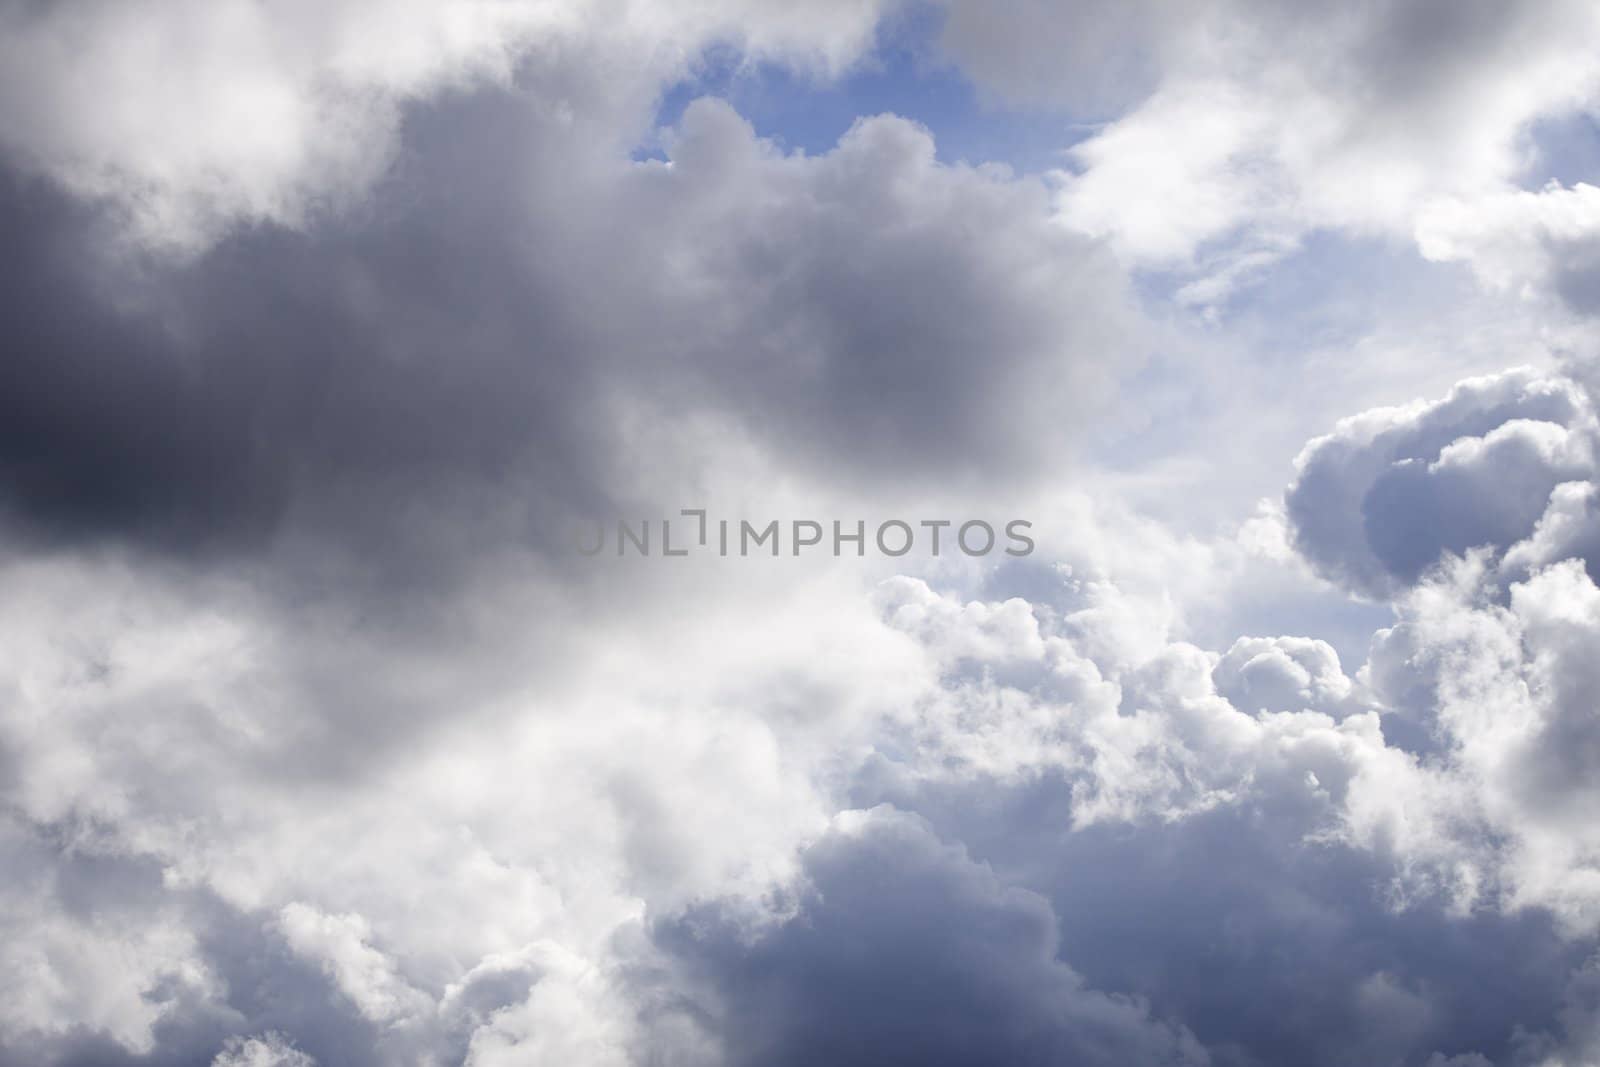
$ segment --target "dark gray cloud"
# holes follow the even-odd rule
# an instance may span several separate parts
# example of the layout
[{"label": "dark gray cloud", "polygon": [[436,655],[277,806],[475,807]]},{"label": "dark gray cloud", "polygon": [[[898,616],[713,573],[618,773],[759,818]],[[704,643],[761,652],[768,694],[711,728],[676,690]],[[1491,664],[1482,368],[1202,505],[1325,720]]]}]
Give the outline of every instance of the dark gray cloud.
[{"label": "dark gray cloud", "polygon": [[119,314],[83,273],[83,260],[93,233],[91,213],[40,182],[7,175],[0,196],[0,222],[8,252],[4,264],[6,299],[0,311],[9,340],[0,405],[0,475],[8,508],[50,540],[112,529],[180,539],[264,521],[278,504],[273,459],[255,448],[241,390],[214,386],[227,375],[183,361],[150,315]]},{"label": "dark gray cloud", "polygon": [[[1562,1013],[1589,951],[1562,936],[1546,914],[1453,914],[1443,900],[1417,901],[1397,910],[1375,889],[1389,877],[1389,857],[1303,838],[1303,827],[1269,804],[1222,810],[1180,823],[1096,827],[1071,833],[1071,789],[1060,778],[1009,788],[991,782],[888,792],[920,816],[867,817],[868,830],[831,836],[808,852],[793,917],[777,930],[752,932],[739,921],[740,908],[701,908],[656,927],[657,944],[677,962],[667,973],[731,1051],[731,1063],[1207,1063],[1219,1066],[1427,1064],[1432,1056],[1482,1056],[1490,1063],[1533,1063],[1528,1047],[1557,1048],[1575,1029]],[[1106,991],[1136,992],[1134,1001]]]},{"label": "dark gray cloud", "polygon": [[1045,898],[1010,886],[914,819],[882,811],[867,814],[859,827],[829,836],[807,850],[796,916],[775,930],[751,936],[710,909],[694,910],[658,930],[657,937],[689,971],[690,980],[704,982],[732,1064],[906,1064],[951,1065],[1005,1063],[1200,1064],[1206,1056],[1183,1030],[1152,1019],[1139,1000],[1097,992],[1057,957],[1057,920]]},{"label": "dark gray cloud", "polygon": [[[516,238],[499,225],[517,161],[491,166],[497,128],[515,121],[510,103],[481,107],[458,129],[459,112],[428,116],[441,141],[396,175],[392,194],[405,202],[373,205],[373,217],[310,236],[272,229],[240,234],[192,264],[88,277],[58,251],[94,235],[84,214],[35,184],[14,183],[9,218],[18,238],[9,268],[27,284],[13,287],[5,315],[14,334],[26,340],[9,366],[6,497],[51,538],[112,533],[160,543],[259,542],[289,518],[325,528],[349,522],[356,537],[385,527],[406,500],[461,480],[506,484],[519,472],[528,504],[595,486],[583,428],[602,434],[562,303]],[[456,150],[478,158],[474,167],[437,172]]]},{"label": "dark gray cloud", "polygon": [[[999,870],[1049,897],[1063,919],[1063,954],[1100,987],[1139,989],[1165,1017],[1186,1022],[1218,1065],[1420,1063],[1436,1052],[1479,1053],[1505,1063],[1520,1031],[1561,1030],[1554,1010],[1584,950],[1565,941],[1545,916],[1484,914],[1462,919],[1430,900],[1396,911],[1376,889],[1389,877],[1384,857],[1308,840],[1268,804],[1206,814],[1180,828],[1150,824],[1135,828],[1097,827],[1066,839],[1035,823],[1049,848],[1028,848],[1025,838],[993,821],[999,813],[976,807],[978,827],[959,814],[964,839]],[[1025,825],[1062,805],[1046,781],[1002,808]]]},{"label": "dark gray cloud", "polygon": [[[832,155],[813,160],[779,157],[722,105],[696,106],[676,138],[671,169],[605,157],[541,114],[530,91],[450,100],[409,114],[405,157],[364,210],[305,234],[271,227],[238,233],[187,265],[86,271],[68,252],[91,246],[96,218],[35,181],[10,180],[5,211],[11,246],[6,324],[20,352],[7,366],[3,493],[13,512],[49,539],[110,534],[185,546],[261,542],[286,522],[342,538],[404,546],[408,527],[392,518],[476,491],[522,501],[527,529],[461,530],[463,536],[548,537],[558,515],[608,513],[639,462],[613,428],[625,406],[662,445],[707,414],[733,428],[726,449],[754,448],[818,477],[862,485],[967,477],[1006,483],[1058,465],[1065,442],[1131,350],[1134,323],[1116,269],[1084,241],[1038,227],[1048,210],[1042,186],[937,165],[928,135],[897,119],[878,119],[853,132]],[[713,452],[683,457],[701,468],[724,459]]]}]

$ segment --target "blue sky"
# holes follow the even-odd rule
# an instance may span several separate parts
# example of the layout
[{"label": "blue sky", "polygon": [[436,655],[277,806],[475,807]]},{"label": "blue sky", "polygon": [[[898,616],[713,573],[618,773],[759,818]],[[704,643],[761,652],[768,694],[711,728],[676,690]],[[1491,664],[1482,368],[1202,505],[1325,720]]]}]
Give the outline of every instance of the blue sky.
[{"label": "blue sky", "polygon": [[[930,6],[920,6],[894,16],[878,28],[874,51],[835,80],[783,64],[753,59],[728,46],[712,47],[697,60],[690,75],[665,88],[654,124],[657,129],[672,127],[689,101],[707,95],[728,100],[765,137],[787,150],[821,155],[834,147],[842,134],[861,117],[889,113],[913,120],[933,132],[941,162],[973,164],[1002,163],[1021,173],[1035,174],[1070,166],[1066,151],[1092,128],[1068,121],[1046,109],[1021,107],[980,91],[940,49],[938,42],[944,15]],[[659,155],[659,149],[641,148],[642,156]]]}]

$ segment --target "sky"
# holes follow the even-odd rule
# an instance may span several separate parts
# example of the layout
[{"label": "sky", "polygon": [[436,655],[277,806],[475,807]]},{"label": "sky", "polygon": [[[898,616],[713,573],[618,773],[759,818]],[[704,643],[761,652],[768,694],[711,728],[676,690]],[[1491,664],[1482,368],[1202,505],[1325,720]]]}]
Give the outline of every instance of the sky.
[{"label": "sky", "polygon": [[0,1061],[18,1067],[963,1067],[1597,1067],[1600,1037],[1600,13],[1588,0],[1387,0],[1320,7],[1277,0],[693,0],[275,0],[9,0],[0,9]]}]

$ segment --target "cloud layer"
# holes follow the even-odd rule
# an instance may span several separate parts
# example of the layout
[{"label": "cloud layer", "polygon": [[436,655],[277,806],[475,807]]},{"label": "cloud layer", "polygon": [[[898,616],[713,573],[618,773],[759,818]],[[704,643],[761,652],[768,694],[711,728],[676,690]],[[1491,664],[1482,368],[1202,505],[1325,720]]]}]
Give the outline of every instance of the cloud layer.
[{"label": "cloud layer", "polygon": [[[1581,1066],[1598,1053],[1600,558],[1588,183],[1553,174],[1549,128],[1594,104],[1595,13],[1585,4],[1369,5],[1340,13],[1261,3],[1058,5],[691,4],[14,4],[0,9],[0,228],[6,248],[0,462],[0,1063],[37,1065],[986,1064]],[[576,559],[562,534],[575,518],[652,518],[700,505],[755,518],[1032,518],[1040,551],[1026,559]],[[1054,175],[945,155],[939,116],[860,113],[823,150],[804,152],[695,81],[712,56],[788,93],[862,92],[892,76],[891,45],[927,17],[914,76],[1035,117],[1070,154]],[[1459,319],[1410,335],[1399,295],[1352,312],[1304,280],[1348,270],[1353,246],[1398,278],[1449,273],[1538,365],[1466,376]],[[1330,427],[1256,402],[1302,365],[1346,417]],[[1418,365],[1373,385],[1375,320],[1394,324]],[[1214,433],[1276,441],[1304,444],[1236,471]],[[1274,347],[1320,321],[1313,355]],[[1217,405],[1212,420],[1169,418],[1183,402]],[[1316,362],[1348,354],[1349,382]]]}]

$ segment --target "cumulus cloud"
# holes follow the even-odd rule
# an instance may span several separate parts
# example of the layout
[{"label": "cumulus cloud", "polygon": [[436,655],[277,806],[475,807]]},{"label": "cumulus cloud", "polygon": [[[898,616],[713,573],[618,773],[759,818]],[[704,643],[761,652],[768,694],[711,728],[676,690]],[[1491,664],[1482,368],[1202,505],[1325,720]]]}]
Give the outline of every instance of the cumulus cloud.
[{"label": "cumulus cloud", "polygon": [[1337,652],[1325,642],[1308,638],[1278,637],[1270,638],[1241,638],[1231,646],[1212,672],[1219,693],[1240,709],[1258,712],[1314,709],[1335,716],[1358,706],[1351,681],[1342,671]]},{"label": "cumulus cloud", "polygon": [[[1595,931],[1587,831],[1574,822],[1591,804],[1593,717],[1564,695],[1583,691],[1582,662],[1597,647],[1585,605],[1595,588],[1575,562],[1548,570],[1502,605],[1481,560],[1406,595],[1396,625],[1378,634],[1365,685],[1343,675],[1325,646],[1293,638],[1243,639],[1224,656],[1173,641],[1152,657],[1134,644],[1103,646],[1094,665],[1073,648],[1080,621],[1024,602],[964,603],[902,579],[882,591],[886,623],[913,635],[931,657],[924,695],[888,719],[851,792],[857,803],[891,803],[967,843],[986,874],[1054,901],[1064,961],[1085,961],[1096,982],[1154,995],[1153,1011],[1189,1025],[1210,1063],[1474,1061],[1532,1063],[1587,1041],[1585,1026],[1559,1009],[1582,985],[1582,961]],[[895,988],[874,969],[899,950],[845,951],[877,943],[868,931],[910,923],[929,892],[891,892],[908,870],[927,880],[922,862],[852,844],[844,870],[831,865],[844,846],[824,838],[776,904],[778,926],[746,924],[744,904],[691,913],[660,928],[661,943],[708,991],[706,1012],[731,1034],[737,1062],[815,1053],[822,1034],[838,1035],[828,1054],[873,1056],[918,1044],[881,1012],[847,1010],[819,991]],[[1437,745],[1421,755],[1390,740],[1388,717],[1423,712]],[[873,906],[888,891],[895,915],[834,934],[834,909]],[[882,808],[844,822],[854,833],[882,822],[931,833]],[[1515,974],[1516,995],[1485,994],[1486,973]],[[1324,964],[1308,972],[1284,959],[1321,944]],[[985,1059],[955,1040],[941,1041],[953,1063]],[[1189,967],[1231,977],[1198,991]],[[1275,685],[1243,689],[1253,672]],[[910,940],[923,947],[942,938],[927,931]],[[950,922],[929,929],[967,929],[982,924]],[[1009,1038],[979,1038],[1004,1051]],[[934,1014],[963,1018],[955,1005]]]},{"label": "cumulus cloud", "polygon": [[1398,624],[1375,637],[1372,675],[1379,695],[1423,718],[1443,744],[1436,762],[1406,768],[1406,780],[1391,811],[1375,799],[1357,821],[1362,834],[1391,838],[1418,861],[1421,873],[1446,879],[1465,907],[1484,897],[1502,899],[1507,907],[1543,906],[1580,931],[1592,931],[1600,920],[1600,884],[1593,875],[1597,848],[1586,813],[1593,808],[1598,735],[1589,695],[1599,593],[1578,559],[1565,561],[1511,586],[1509,604],[1484,600],[1485,566],[1480,556],[1416,592],[1403,603]]},{"label": "cumulus cloud", "polygon": [[793,919],[752,939],[715,913],[691,912],[658,932],[688,971],[687,982],[704,987],[708,1012],[722,1024],[729,1065],[1029,1062],[1205,1064],[1206,1053],[1185,1029],[1155,1020],[1137,999],[1095,991],[1057,957],[1056,919],[1046,899],[1008,886],[958,848],[943,844],[919,821],[887,810],[841,814],[832,832],[805,852],[805,885]]},{"label": "cumulus cloud", "polygon": [[[20,293],[5,313],[12,329],[31,339],[11,374],[0,452],[12,511],[50,537],[116,535],[189,547],[261,542],[285,524],[351,533],[365,515],[407,507],[421,516],[429,494],[479,494],[485,518],[549,539],[565,517],[613,510],[629,497],[671,508],[749,451],[801,474],[856,488],[965,479],[975,484],[1037,481],[1118,372],[1136,363],[1143,343],[1125,280],[1092,244],[1041,225],[1049,206],[1039,183],[936,161],[928,132],[892,116],[862,121],[826,156],[786,155],[761,140],[724,104],[703,101],[683,116],[667,162],[637,164],[596,148],[523,96],[492,94],[417,119],[416,156],[366,219],[307,236],[261,233],[238,237],[201,262],[151,279],[88,278],[63,267],[60,248],[91,240],[81,210],[34,186],[12,185],[7,217]],[[647,471],[634,446],[647,437],[661,460]],[[504,162],[488,172],[457,162],[487,156]],[[558,265],[540,250],[571,249]],[[522,508],[500,494],[514,482]],[[587,313],[603,293],[604,315]]]},{"label": "cumulus cloud", "polygon": [[[46,923],[17,942],[34,990],[67,989],[73,939],[97,976],[120,942],[96,931],[111,923],[145,969],[113,970],[122,1008],[91,1023],[105,1057],[198,1047],[208,1056],[295,1055],[261,1034],[276,1030],[317,1062],[636,1062],[648,1056],[688,1064],[908,1056],[968,1063],[1056,1054],[1110,1061],[1255,1064],[1298,1054],[1311,1063],[1566,1055],[1587,1038],[1561,998],[1581,996],[1580,960],[1597,918],[1589,831],[1592,719],[1585,711],[1600,591],[1571,559],[1508,587],[1483,554],[1405,592],[1360,678],[1348,676],[1330,647],[1312,638],[1252,637],[1213,652],[1178,637],[1108,581],[1066,586],[1063,600],[967,600],[908,576],[889,580],[867,604],[848,582],[789,605],[750,639],[729,645],[727,623],[750,608],[737,596],[662,649],[646,630],[592,663],[627,662],[635,687],[576,685],[563,700],[513,674],[479,692],[508,712],[428,732],[428,755],[341,765],[338,778],[310,776],[270,757],[278,733],[322,724],[330,697],[374,699],[351,685],[265,702],[301,669],[274,632],[281,607],[193,587],[162,592],[159,576],[31,561],[9,574],[14,637],[68,632],[50,612],[74,612],[73,644],[34,637],[28,673],[11,677],[6,753],[20,774],[8,799],[36,834],[98,828],[82,847],[108,864],[148,863],[144,903],[131,912],[91,898],[57,936]],[[30,996],[7,1045],[73,1063],[73,1005]],[[1206,994],[1185,972],[1207,960],[1230,975],[1231,993]],[[1411,719],[1432,744],[1402,749],[1387,734],[1392,715]],[[1517,995],[1480,998],[1483,967],[1516,975]],[[1326,963],[1291,980],[1280,962],[1310,944]],[[424,701],[459,704],[470,691],[451,680]],[[425,678],[457,655],[447,650],[415,664]],[[453,902],[419,920],[415,900]],[[56,891],[39,897],[45,915],[66,906]],[[72,582],[103,590],[94,610]],[[1169,912],[1144,942],[1131,931]],[[1198,934],[1221,923],[1223,949]]]},{"label": "cumulus cloud", "polygon": [[1595,418],[1588,394],[1575,380],[1513,370],[1499,376],[1462,382],[1443,400],[1371,411],[1343,421],[1333,432],[1310,443],[1296,461],[1297,475],[1284,500],[1295,546],[1321,573],[1360,593],[1380,597],[1414,583],[1446,554],[1486,546],[1502,553],[1534,533],[1559,486],[1593,476]]},{"label": "cumulus cloud", "polygon": [[[0,16],[7,355],[0,377],[0,1063],[254,1067],[470,1064],[1028,1063],[1561,1065],[1592,1060],[1599,901],[1593,655],[1600,643],[1593,393],[1581,367],[1468,379],[1442,400],[1358,413],[1305,447],[1283,502],[1221,537],[1140,516],[1068,465],[1074,442],[1109,399],[1140,404],[1139,357],[1184,326],[1151,328],[1145,269],[1199,264],[1205,303],[1318,227],[1412,234],[1432,259],[1467,258],[1490,284],[1546,270],[1544,255],[1569,244],[1580,276],[1586,190],[1509,193],[1527,122],[1588,98],[1592,12],[1577,5],[1374,6],[1343,14],[1261,3],[1131,4],[1101,13],[1027,4],[950,5],[941,43],[983,91],[1101,120],[1058,183],[941,157],[936,132],[904,116],[862,115],[825,151],[789,151],[722,100],[689,102],[660,134],[661,159],[630,155],[662,91],[720,42],[746,63],[829,77],[865,55],[882,11],[873,4],[397,4],[15,5]],[[721,505],[969,507],[1023,499],[1059,525],[1029,561],[641,560],[579,568],[555,541],[561,519]],[[1393,610],[1367,653],[1318,629],[1350,592]]]}]

